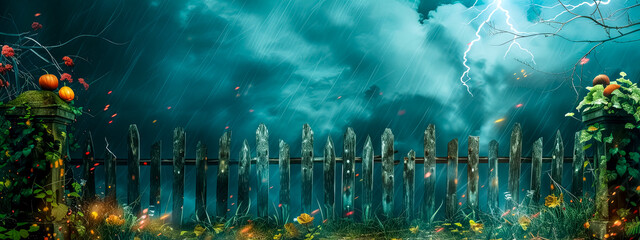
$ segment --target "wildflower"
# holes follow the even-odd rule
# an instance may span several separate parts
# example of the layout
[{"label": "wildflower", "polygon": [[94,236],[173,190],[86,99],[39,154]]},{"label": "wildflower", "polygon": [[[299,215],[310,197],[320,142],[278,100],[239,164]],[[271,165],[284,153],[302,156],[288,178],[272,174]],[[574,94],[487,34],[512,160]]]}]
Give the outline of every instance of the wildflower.
[{"label": "wildflower", "polygon": [[416,233],[419,231],[419,226],[414,226],[416,227],[412,227],[409,229],[411,233],[415,234]]},{"label": "wildflower", "polygon": [[38,22],[33,22],[31,26],[34,31],[36,31],[42,28],[43,27],[42,24],[41,24]]},{"label": "wildflower", "polygon": [[99,218],[98,217],[98,213],[96,211],[92,211],[94,212],[91,212],[92,217],[95,219]]},{"label": "wildflower", "polygon": [[583,224],[584,228],[589,229],[590,228],[590,224],[588,221]]},{"label": "wildflower", "polygon": [[4,70],[9,71],[11,71],[13,68],[14,67],[10,64],[5,64]]},{"label": "wildflower", "polygon": [[70,57],[66,56],[65,56],[61,59],[63,60],[65,65],[69,67],[73,67],[74,66],[74,62],[73,61]]},{"label": "wildflower", "polygon": [[478,223],[472,220],[469,220],[471,230],[477,233],[482,233],[483,227],[484,229],[484,224]]},{"label": "wildflower", "polygon": [[298,230],[293,223],[288,223],[284,225],[285,229],[290,236],[294,237],[298,236],[299,233]]},{"label": "wildflower", "polygon": [[519,225],[523,228],[522,229],[526,231],[529,226],[530,226],[531,222],[531,220],[527,217],[525,216],[521,216],[518,220]]},{"label": "wildflower", "polygon": [[65,80],[69,81],[70,84],[71,82],[72,84],[73,80],[71,75],[67,73],[63,73],[60,78],[60,81],[64,81]]},{"label": "wildflower", "polygon": [[549,195],[550,196],[545,197],[545,206],[552,208],[554,208],[560,205],[561,200],[553,194]]},{"label": "wildflower", "polygon": [[280,233],[279,233],[275,235],[274,234],[273,239],[276,240],[281,239],[282,238],[282,234]]},{"label": "wildflower", "polygon": [[313,223],[314,217],[312,217],[309,215],[305,213],[303,213],[298,217],[297,218],[298,222],[303,225],[309,225]]},{"label": "wildflower", "polygon": [[7,58],[15,56],[15,54],[14,49],[7,45],[5,45],[2,47],[1,54]]},{"label": "wildflower", "polygon": [[104,221],[109,225],[114,225],[119,226],[124,224],[125,222],[125,220],[115,215],[109,215],[107,219]]}]

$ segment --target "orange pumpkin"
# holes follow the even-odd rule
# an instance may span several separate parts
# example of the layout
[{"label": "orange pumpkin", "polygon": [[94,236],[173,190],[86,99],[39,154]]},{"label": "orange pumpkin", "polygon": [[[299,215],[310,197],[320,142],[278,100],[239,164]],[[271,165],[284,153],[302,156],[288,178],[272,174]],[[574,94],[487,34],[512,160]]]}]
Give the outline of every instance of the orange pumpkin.
[{"label": "orange pumpkin", "polygon": [[608,85],[604,90],[603,94],[605,97],[609,97],[611,96],[613,91],[620,88],[621,86],[617,84],[610,84],[612,85]]},{"label": "orange pumpkin", "polygon": [[44,74],[46,75],[42,75],[39,79],[39,83],[40,87],[44,90],[54,90],[58,88],[58,86],[59,82],[57,77],[55,75],[51,74]]},{"label": "orange pumpkin", "polygon": [[72,101],[74,98],[74,94],[73,90],[70,87],[64,86],[60,88],[59,93],[60,98],[68,102]]},{"label": "orange pumpkin", "polygon": [[601,74],[597,76],[593,79],[593,86],[599,85],[603,85],[603,87],[605,87],[610,84],[610,80],[608,76],[603,74]]}]

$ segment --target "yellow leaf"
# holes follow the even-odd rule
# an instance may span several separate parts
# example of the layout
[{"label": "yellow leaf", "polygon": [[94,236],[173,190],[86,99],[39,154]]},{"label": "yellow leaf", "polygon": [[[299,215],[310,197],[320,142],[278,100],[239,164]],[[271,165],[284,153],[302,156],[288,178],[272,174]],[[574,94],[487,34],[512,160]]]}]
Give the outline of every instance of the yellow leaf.
[{"label": "yellow leaf", "polygon": [[419,226],[414,226],[416,227],[412,227],[409,229],[411,233],[415,234],[416,233],[419,231]]},{"label": "yellow leaf", "polygon": [[462,224],[460,223],[455,223],[456,226],[461,227],[462,227]]},{"label": "yellow leaf", "polygon": [[594,126],[589,126],[587,130],[591,132],[598,130],[598,128]]},{"label": "yellow leaf", "polygon": [[223,231],[224,231],[224,224],[220,223],[219,223],[215,225],[214,226],[213,228],[215,232],[217,234]]},{"label": "yellow leaf", "polygon": [[185,234],[189,232],[187,231],[181,231],[180,236],[184,235]]},{"label": "yellow leaf", "polygon": [[529,226],[530,226],[531,222],[531,220],[527,217],[525,216],[521,216],[518,220],[519,225],[523,228],[522,229],[526,231]]},{"label": "yellow leaf", "polygon": [[205,228],[200,225],[196,225],[194,229],[194,233],[196,236],[197,237],[203,234],[205,230]]},{"label": "yellow leaf", "polygon": [[303,213],[298,217],[297,216],[297,220],[299,223],[304,225],[311,224],[313,223],[314,217],[311,217],[309,214]]},{"label": "yellow leaf", "polygon": [[7,179],[4,184],[6,186],[4,187],[9,187],[11,183],[10,180]]},{"label": "yellow leaf", "polygon": [[589,161],[585,161],[583,165],[583,168],[587,168],[586,167],[589,163]]}]

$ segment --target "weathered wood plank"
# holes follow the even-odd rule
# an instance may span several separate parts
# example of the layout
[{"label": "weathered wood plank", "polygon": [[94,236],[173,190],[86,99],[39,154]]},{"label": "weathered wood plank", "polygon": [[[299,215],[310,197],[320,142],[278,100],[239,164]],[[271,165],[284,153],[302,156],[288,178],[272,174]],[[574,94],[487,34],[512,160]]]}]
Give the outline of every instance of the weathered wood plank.
[{"label": "weathered wood plank", "polygon": [[153,144],[151,148],[150,159],[151,157],[150,172],[150,198],[149,203],[150,207],[150,212],[155,216],[162,216],[161,199],[161,140]]},{"label": "weathered wood plank", "polygon": [[134,215],[138,215],[140,212],[140,201],[141,203],[140,194],[139,180],[140,172],[140,156],[139,152],[140,144],[139,133],[136,125],[132,124],[129,129],[127,141],[128,149],[128,174],[127,203],[131,208]]},{"label": "weathered wood plank", "polygon": [[415,186],[415,150],[410,150],[408,154],[404,159],[403,171],[404,201],[404,214],[408,220],[413,219],[415,215],[414,210]]},{"label": "weathered wood plank", "polygon": [[257,160],[256,164],[257,168],[258,186],[257,206],[258,216],[265,219],[268,217],[269,199],[268,201],[269,191],[269,146],[268,142],[269,136],[268,130],[264,124],[260,124],[256,132],[256,142]]},{"label": "weathered wood plank", "polygon": [[225,218],[228,209],[227,202],[229,198],[228,190],[229,174],[229,170],[230,148],[232,132],[228,131],[223,134],[219,140],[219,149],[218,156],[219,160],[216,183],[216,216],[223,218]]},{"label": "weathered wood plank", "polygon": [[173,199],[172,214],[171,212],[172,219],[172,223],[177,227],[182,225],[183,206],[184,198],[184,165],[186,141],[185,130],[179,127],[174,130],[173,143],[173,173],[174,177],[173,186],[173,193],[172,195]]},{"label": "weathered wood plank", "polygon": [[354,204],[355,192],[355,167],[356,135],[352,128],[349,127],[344,135],[343,149],[342,180],[342,217],[348,218],[352,218],[355,208]]},{"label": "weathered wood plank", "polygon": [[302,190],[301,194],[302,200],[302,206],[303,212],[308,213],[313,211],[312,207],[313,183],[313,132],[308,124],[304,124],[302,131],[302,155],[301,164]]},{"label": "weathered wood plank", "polygon": [[382,184],[383,189],[382,202],[383,212],[385,217],[389,218],[393,217],[394,195],[394,136],[390,128],[386,128],[382,135],[381,139],[382,145]]},{"label": "weathered wood plank", "polygon": [[116,158],[114,154],[109,150],[107,145],[105,148],[105,197],[108,201],[113,202],[117,202],[116,185]]},{"label": "weathered wood plank", "polygon": [[323,164],[324,180],[324,200],[325,208],[324,210],[326,218],[330,220],[335,220],[335,171],[336,157],[333,140],[332,140],[331,136],[328,136],[327,141],[325,145],[324,152],[324,160]]},{"label": "weathered wood plank", "polygon": [[572,186],[572,194],[578,198],[582,199],[583,192],[584,164],[585,160],[584,145],[580,140],[580,131],[575,133],[574,142],[574,148],[573,161],[572,166],[573,170],[572,177],[573,175]]},{"label": "weathered wood plank", "polygon": [[436,153],[435,130],[435,125],[431,124],[427,127],[424,133],[424,180],[423,178],[424,186],[423,196],[422,213],[422,220],[430,222],[432,218],[435,213],[435,187],[436,161]]},{"label": "weathered wood plank", "polygon": [[85,144],[83,158],[83,163],[84,169],[83,178],[86,182],[84,188],[83,196],[85,200],[90,200],[94,198],[96,193],[95,188],[95,177],[94,152],[95,150],[92,138],[91,132],[88,132],[87,138]]},{"label": "weathered wood plank", "polygon": [[467,182],[468,180],[467,189],[467,207],[474,212],[478,212],[479,208],[479,198],[478,194],[479,186],[478,184],[479,180],[478,166],[479,160],[479,137],[475,136],[469,136],[468,141],[468,154],[469,160],[467,166]]},{"label": "weathered wood plank", "polygon": [[558,129],[555,139],[554,144],[554,149],[552,154],[551,173],[551,193],[557,196],[562,192],[558,189],[562,186],[563,160],[564,156],[564,147],[561,135]]},{"label": "weathered wood plank", "polygon": [[498,159],[499,145],[496,140],[492,140],[489,144],[488,158],[489,166],[489,182],[488,203],[489,209],[492,214],[496,214],[500,212],[499,209],[499,187],[498,168],[499,170]]},{"label": "weathered wood plank", "polygon": [[285,219],[286,223],[290,218],[290,157],[290,146],[280,139],[279,148],[279,159],[280,181],[280,193],[279,198],[281,206],[282,212],[282,219]]},{"label": "weathered wood plank", "polygon": [[201,221],[205,221],[209,220],[207,212],[207,173],[207,146],[201,143],[203,142],[198,142],[197,146],[196,155],[196,187],[195,210],[196,220]]},{"label": "weathered wood plank", "polygon": [[240,160],[238,168],[238,204],[238,214],[242,216],[247,214],[249,210],[250,199],[249,201],[250,178],[251,160],[250,148],[247,140],[245,138],[240,154]]},{"label": "weathered wood plank", "polygon": [[362,202],[363,222],[368,222],[373,220],[373,211],[372,206],[373,202],[373,198],[374,164],[374,152],[370,136],[367,136],[364,147],[362,155],[362,165],[363,171],[362,175],[363,181],[363,188],[362,193],[363,197]]},{"label": "weathered wood plank", "polygon": [[507,208],[511,208],[519,203],[519,194],[520,190],[519,186],[521,170],[522,146],[522,132],[520,123],[516,123],[512,131],[510,142],[509,166],[508,190],[512,200],[508,200],[506,204]]},{"label": "weathered wood plank", "polygon": [[447,174],[447,189],[445,203],[446,201],[446,219],[453,219],[457,212],[457,208],[458,204],[457,199],[457,193],[456,195],[458,180],[458,139],[456,138],[449,142],[448,144],[447,159],[448,157]]},{"label": "weathered wood plank", "polygon": [[542,161],[543,141],[542,137],[534,142],[532,150],[532,159],[531,182],[531,189],[533,192],[531,201],[535,204],[539,204],[540,200],[541,183],[542,169]]}]

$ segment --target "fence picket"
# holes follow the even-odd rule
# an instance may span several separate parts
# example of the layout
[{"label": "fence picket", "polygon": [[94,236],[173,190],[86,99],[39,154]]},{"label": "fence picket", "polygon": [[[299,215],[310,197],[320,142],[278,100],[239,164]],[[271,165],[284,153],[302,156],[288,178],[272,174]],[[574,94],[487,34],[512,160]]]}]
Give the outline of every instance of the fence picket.
[{"label": "fence picket", "polygon": [[269,191],[269,146],[268,142],[269,136],[268,130],[264,124],[260,124],[256,132],[257,169],[257,176],[259,181],[258,186],[257,209],[258,213],[258,217],[265,218],[265,220],[268,216],[269,200],[268,201]]},{"label": "fence picket", "polygon": [[573,170],[572,174],[573,178],[572,185],[572,194],[581,200],[582,199],[583,189],[584,167],[583,163],[585,162],[584,143],[580,142],[580,131],[575,133],[574,144],[574,151],[572,169]]},{"label": "fence picket", "polygon": [[435,190],[436,158],[435,128],[435,125],[431,124],[427,128],[424,133],[424,181],[423,203],[422,206],[422,219],[431,221],[432,217],[435,212]]},{"label": "fence picket", "polygon": [[519,201],[519,184],[521,169],[522,145],[522,132],[520,123],[516,123],[512,131],[510,142],[509,167],[508,190],[511,195],[511,200],[506,203],[507,208],[511,208],[516,205]]},{"label": "fence picket", "polygon": [[479,137],[475,136],[469,136],[468,141],[468,158],[469,160],[467,164],[467,182],[468,180],[467,189],[467,205],[473,212],[477,212],[479,209],[478,187],[479,177],[478,169],[479,157]]},{"label": "fence picket", "polygon": [[282,140],[280,140],[279,147],[279,158],[280,180],[280,185],[281,183],[279,200],[281,205],[282,213],[282,218],[287,222],[289,218],[290,212],[290,158],[289,145]]},{"label": "fence picket", "polygon": [[302,132],[302,158],[301,162],[302,176],[302,190],[301,194],[302,200],[302,208],[303,212],[308,213],[312,213],[313,177],[313,132],[308,124],[304,124]]},{"label": "fence picket", "polygon": [[186,140],[185,136],[185,132],[183,128],[178,127],[174,129],[173,144],[173,173],[174,177],[173,186],[173,193],[172,195],[173,199],[172,214],[171,212],[172,219],[172,223],[177,227],[182,225],[183,206],[184,198],[184,167]]},{"label": "fence picket", "polygon": [[489,144],[488,158],[489,168],[489,182],[488,203],[489,209],[492,214],[495,214],[499,212],[499,184],[498,171],[499,167],[498,162],[498,158],[499,144],[496,140],[492,140]]},{"label": "fence picket", "polygon": [[230,145],[232,133],[233,132],[229,131],[223,134],[219,140],[219,153],[218,151],[219,160],[216,183],[216,216],[224,218],[226,217],[227,210],[228,188],[229,175],[228,170],[230,154]]},{"label": "fence picket", "polygon": [[195,210],[196,220],[201,221],[208,220],[207,207],[206,201],[207,193],[207,147],[199,141],[197,145],[196,156],[196,187]]},{"label": "fence picket", "polygon": [[458,178],[458,139],[456,138],[448,143],[448,153],[447,157],[448,161],[447,170],[447,181],[446,206],[446,215],[447,219],[453,219],[457,211],[457,206],[458,206],[456,193],[457,189]]},{"label": "fence picket", "polygon": [[410,221],[415,216],[414,211],[415,182],[415,150],[410,150],[408,154],[404,159],[403,170],[404,202],[404,210],[406,218]]},{"label": "fence picket", "polygon": [[552,154],[551,173],[551,193],[557,196],[562,192],[558,189],[562,186],[562,174],[564,155],[564,147],[561,135],[558,129],[555,139],[554,144],[554,149]]},{"label": "fence picket", "polygon": [[161,185],[161,140],[152,144],[150,156],[151,157],[150,172],[150,199],[149,203],[150,207],[150,212],[155,216],[160,216],[161,214]]},{"label": "fence picket", "polygon": [[251,164],[251,159],[250,148],[247,140],[245,138],[240,154],[240,160],[238,168],[238,191],[237,195],[238,214],[242,216],[247,214],[249,210],[249,203],[250,205],[249,196],[249,191],[250,187],[249,183]]},{"label": "fence picket", "polygon": [[373,169],[374,161],[374,152],[370,136],[367,136],[364,147],[362,156],[363,180],[363,188],[362,193],[363,197],[362,201],[363,221],[368,222],[373,219],[373,211],[372,207],[373,199],[373,183],[374,173]]},{"label": "fence picket", "polygon": [[534,142],[532,150],[532,159],[531,182],[531,189],[533,192],[531,202],[537,204],[538,204],[540,200],[541,181],[542,171],[542,161],[543,141],[542,137]]},{"label": "fence picket", "polygon": [[116,185],[116,168],[117,166],[115,157],[107,147],[105,147],[105,196],[108,201],[113,202],[117,202]]},{"label": "fence picket", "polygon": [[352,128],[349,127],[345,133],[344,136],[342,172],[342,217],[346,217],[351,218],[355,209],[354,205],[355,179],[355,172],[356,139],[356,135]]},{"label": "fence picket", "polygon": [[94,146],[92,138],[91,132],[88,132],[87,138],[85,144],[84,152],[83,157],[83,164],[84,168],[83,178],[86,182],[84,188],[83,197],[86,199],[91,199],[95,198],[95,177],[94,154]]},{"label": "fence picket", "polygon": [[331,136],[328,136],[326,144],[324,150],[323,173],[324,171],[324,202],[325,206],[326,218],[330,220],[335,220],[335,172],[336,156],[333,142]]},{"label": "fence picket", "polygon": [[386,127],[381,138],[382,144],[382,184],[383,189],[382,202],[383,212],[386,218],[390,218],[393,216],[394,196],[393,198],[394,192],[394,136],[392,133],[391,129],[387,128]]},{"label": "fence picket", "polygon": [[129,179],[128,177],[127,199],[127,203],[131,208],[134,215],[138,215],[140,212],[140,190],[139,186],[140,166],[140,159],[139,150],[140,144],[139,133],[136,125],[132,124],[129,129],[127,141],[128,149],[128,171]]}]

